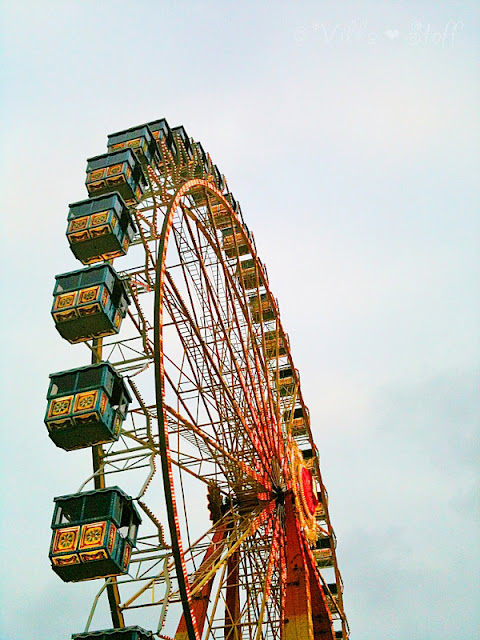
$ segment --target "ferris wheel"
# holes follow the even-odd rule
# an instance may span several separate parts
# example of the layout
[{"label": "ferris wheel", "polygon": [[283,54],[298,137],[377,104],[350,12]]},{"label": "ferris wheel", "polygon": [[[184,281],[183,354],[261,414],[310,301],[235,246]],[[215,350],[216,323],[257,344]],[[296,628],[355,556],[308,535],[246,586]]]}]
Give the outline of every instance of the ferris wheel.
[{"label": "ferris wheel", "polygon": [[[144,640],[150,638],[247,640],[348,639],[349,630],[343,606],[343,585],[336,557],[336,543],[309,416],[276,299],[269,288],[268,277],[242,213],[221,172],[199,142],[191,140],[183,127],[170,128],[164,118],[108,136],[108,152],[88,159],[86,184],[89,198],[69,206],[67,236],[72,252],[84,267],[56,276],[52,313],[57,330],[69,343],[86,345],[91,362],[82,367],[51,374],[45,421],[51,441],[74,456],[77,449],[91,448],[93,466],[76,492],[55,497],[50,556],[53,570],[66,582],[101,579],[84,631],[73,634],[76,639]],[[92,630],[100,601],[111,611],[112,628]]]}]

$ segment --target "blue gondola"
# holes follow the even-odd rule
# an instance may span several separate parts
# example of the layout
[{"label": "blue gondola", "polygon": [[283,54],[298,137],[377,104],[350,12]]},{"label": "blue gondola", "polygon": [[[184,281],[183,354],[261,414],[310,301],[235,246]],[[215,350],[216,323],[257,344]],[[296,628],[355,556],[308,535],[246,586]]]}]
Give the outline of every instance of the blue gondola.
[{"label": "blue gondola", "polygon": [[145,124],[140,126],[134,127],[108,135],[108,152],[117,151],[121,149],[130,148],[134,151],[140,161],[144,165],[151,165],[156,163],[158,153],[156,141],[148,126]]},{"label": "blue gondola", "polygon": [[196,150],[201,162],[196,168],[195,172],[195,176],[200,178],[208,175],[210,168],[210,164],[208,156],[204,150],[200,142],[194,142],[193,145]]},{"label": "blue gondola", "polygon": [[56,276],[52,314],[57,329],[62,336],[71,343],[83,342],[89,339],[106,336],[118,333],[122,321],[126,314],[129,301],[124,282],[118,275],[114,268],[109,263],[102,263],[97,265]]},{"label": "blue gondola", "polygon": [[173,138],[173,134],[171,129],[165,119],[159,119],[146,123],[152,134],[159,146],[162,141],[166,144],[167,148],[172,154],[175,157],[177,153],[177,149]]},{"label": "blue gondola", "polygon": [[93,157],[87,160],[87,170],[86,186],[90,196],[100,195],[116,191],[120,193],[128,206],[136,204],[147,187],[147,182],[140,162],[131,149],[124,149]]},{"label": "blue gondola", "polygon": [[213,165],[213,175],[215,186],[222,192],[225,188],[225,182],[224,177],[221,173],[217,165]]},{"label": "blue gondola", "polygon": [[182,160],[180,153],[185,156],[187,156],[182,158],[187,162],[193,159],[193,152],[192,148],[187,132],[183,126],[180,126],[172,128],[172,133],[177,137],[180,142],[177,146],[177,161]]},{"label": "blue gondola", "polygon": [[136,544],[137,532],[141,519],[131,497],[117,487],[113,487],[80,493],[55,497],[55,508],[52,523],[52,536],[49,555],[53,570],[66,582],[74,582],[96,578],[123,574],[128,572],[132,547]]},{"label": "blue gondola", "polygon": [[68,451],[113,441],[118,439],[121,426],[126,416],[131,398],[123,379],[109,362],[99,363],[50,375],[50,383],[47,396],[47,407],[45,421],[50,437],[57,446]]},{"label": "blue gondola", "polygon": [[76,258],[84,264],[90,264],[104,260],[108,260],[125,255],[134,236],[136,227],[129,210],[119,193],[112,193],[69,204],[67,235],[70,247]]}]

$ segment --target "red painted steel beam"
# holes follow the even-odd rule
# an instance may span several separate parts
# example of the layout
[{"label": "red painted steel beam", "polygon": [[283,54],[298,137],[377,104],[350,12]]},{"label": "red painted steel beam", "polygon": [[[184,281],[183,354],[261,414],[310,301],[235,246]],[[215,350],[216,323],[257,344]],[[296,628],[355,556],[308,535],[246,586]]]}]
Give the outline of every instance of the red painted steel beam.
[{"label": "red painted steel beam", "polygon": [[285,595],[284,624],[282,640],[314,640],[309,572],[306,562],[303,537],[300,530],[293,503],[293,496],[290,492],[285,498],[285,544],[286,576]]}]

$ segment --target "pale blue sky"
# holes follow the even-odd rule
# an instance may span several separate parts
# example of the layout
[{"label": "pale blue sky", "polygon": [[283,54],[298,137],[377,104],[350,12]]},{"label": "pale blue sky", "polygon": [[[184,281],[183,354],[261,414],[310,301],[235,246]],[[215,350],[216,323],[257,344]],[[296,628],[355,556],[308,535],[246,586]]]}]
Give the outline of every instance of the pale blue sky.
[{"label": "pale blue sky", "polygon": [[65,585],[52,573],[47,559],[53,496],[74,491],[86,475],[87,453],[64,454],[49,442],[43,423],[48,373],[85,364],[84,350],[61,341],[49,317],[54,275],[78,267],[64,237],[68,203],[84,198],[85,158],[104,152],[108,133],[163,116],[201,141],[225,174],[253,232],[290,338],[320,452],[345,586],[345,602],[354,640],[445,640],[475,637],[479,627],[478,600],[478,429],[479,302],[478,293],[479,11],[474,2],[147,2],[1,2],[2,256],[2,354],[2,560],[0,640],[47,640],[82,631],[96,584]]}]

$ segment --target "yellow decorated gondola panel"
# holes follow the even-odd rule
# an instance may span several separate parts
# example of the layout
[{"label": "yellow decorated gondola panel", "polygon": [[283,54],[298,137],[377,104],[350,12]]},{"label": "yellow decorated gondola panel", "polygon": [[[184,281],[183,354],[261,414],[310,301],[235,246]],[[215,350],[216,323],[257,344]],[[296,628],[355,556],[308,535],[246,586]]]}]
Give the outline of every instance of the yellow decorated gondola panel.
[{"label": "yellow decorated gondola panel", "polygon": [[129,301],[124,282],[110,264],[103,263],[94,266],[64,274],[57,275],[52,310],[55,325],[61,336],[71,343],[76,343],[99,337],[103,337],[118,333],[122,321],[126,314]]},{"label": "yellow decorated gondola panel", "polygon": [[57,446],[68,451],[117,440],[128,410],[131,397],[122,378],[109,362],[99,363],[50,375],[50,383],[47,396],[47,408],[44,420],[50,437]]},{"label": "yellow decorated gondola panel", "polygon": [[307,421],[305,415],[307,411],[303,406],[297,406],[290,410],[290,409],[284,412],[283,418],[289,430],[292,434],[294,438],[297,436],[304,436],[308,434],[308,428]]},{"label": "yellow decorated gondola panel", "polygon": [[119,193],[113,193],[70,204],[68,217],[67,236],[70,247],[76,258],[86,265],[105,260],[109,260],[126,255],[135,232],[135,224],[128,208]]},{"label": "yellow decorated gondola panel", "polygon": [[[232,217],[230,213],[223,203],[219,202],[216,202],[210,205],[210,210],[212,217],[214,226],[218,229],[222,229],[227,227],[231,227],[232,223]],[[198,194],[194,190],[194,195]]]},{"label": "yellow decorated gondola panel", "polygon": [[132,549],[136,543],[137,532],[141,519],[130,497],[117,487],[92,491],[58,497],[54,499],[55,507],[52,525],[52,536],[49,555],[53,569],[65,582],[74,582],[127,573]]}]

